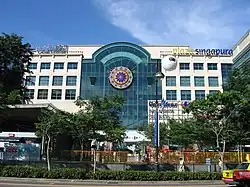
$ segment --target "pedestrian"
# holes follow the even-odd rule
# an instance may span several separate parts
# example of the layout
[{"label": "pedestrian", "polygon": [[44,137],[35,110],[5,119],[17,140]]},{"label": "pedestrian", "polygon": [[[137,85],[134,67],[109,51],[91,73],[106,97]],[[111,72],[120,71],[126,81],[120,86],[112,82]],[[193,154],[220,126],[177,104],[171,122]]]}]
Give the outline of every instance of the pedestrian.
[{"label": "pedestrian", "polygon": [[179,160],[179,172],[184,172],[185,171],[184,160],[185,159],[181,158]]},{"label": "pedestrian", "polygon": [[223,159],[219,158],[219,163],[218,164],[219,168],[219,172],[222,172],[223,168],[223,165],[222,160]]}]

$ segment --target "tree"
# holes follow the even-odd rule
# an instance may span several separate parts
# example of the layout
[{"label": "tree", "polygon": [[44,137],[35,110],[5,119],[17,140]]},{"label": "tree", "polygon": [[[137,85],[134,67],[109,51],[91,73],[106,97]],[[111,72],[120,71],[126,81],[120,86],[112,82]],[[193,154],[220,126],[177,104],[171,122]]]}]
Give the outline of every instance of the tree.
[{"label": "tree", "polygon": [[[245,102],[244,98],[242,98],[240,93],[236,91],[226,91],[222,93],[221,92],[212,95],[208,95],[206,99],[196,100],[190,103],[190,104],[186,109],[187,112],[191,112],[195,120],[199,122],[204,125],[204,129],[208,132],[212,132],[214,136],[216,145],[219,151],[223,163],[223,159],[226,146],[226,143],[232,143],[232,142],[236,143],[237,139],[242,139],[250,133],[246,132],[239,124],[236,129],[236,124],[235,123],[235,118],[238,114],[239,110]],[[236,132],[239,137],[235,137]],[[241,131],[241,134],[238,134],[239,131]],[[221,144],[223,141],[223,145]]]},{"label": "tree", "polygon": [[6,109],[7,105],[12,104],[19,104],[24,103],[27,98],[23,94],[25,90],[24,81],[24,74],[30,72],[28,68],[33,54],[30,43],[22,43],[22,37],[13,34],[9,35],[4,33],[0,37],[0,123],[2,124],[4,120],[6,120],[7,115],[4,109]]},{"label": "tree", "polygon": [[184,119],[182,120],[169,120],[168,126],[169,126],[167,134],[169,139],[171,143],[175,144],[180,145],[184,148],[184,147],[188,147],[191,145],[197,144],[200,148],[204,145],[210,144],[211,134],[204,127],[200,122],[194,119]]},{"label": "tree", "polygon": [[[240,144],[245,143],[249,140],[248,137],[249,133],[245,133],[250,131],[249,123],[250,125],[250,67],[247,63],[240,68],[238,69],[234,69],[228,79],[226,84],[224,86],[224,90],[227,92],[234,92],[234,103],[233,101],[234,107],[234,112],[231,116],[229,120],[233,123],[235,124],[234,129],[238,129],[239,130],[235,130],[235,140]],[[244,135],[244,137],[241,136]]]},{"label": "tree", "polygon": [[37,136],[42,138],[42,147],[44,146],[44,142],[47,142],[46,151],[46,158],[47,162],[48,170],[51,170],[50,158],[51,158],[50,154],[51,146],[52,143],[55,143],[55,140],[57,137],[65,132],[68,132],[72,124],[72,115],[69,113],[62,111],[55,109],[57,110],[43,110],[39,118],[39,123],[36,124],[36,134]]},{"label": "tree", "polygon": [[76,114],[78,119],[81,119],[79,125],[73,130],[75,133],[80,131],[83,132],[79,134],[78,139],[82,139],[84,133],[86,132],[88,134],[84,136],[90,139],[99,139],[103,136],[100,133],[100,131],[104,132],[104,139],[111,142],[115,143],[119,142],[123,140],[125,135],[125,128],[122,124],[121,119],[120,121],[122,109],[125,100],[122,96],[116,95],[115,96],[95,97],[90,98],[90,100],[86,101],[80,98],[77,99],[76,104],[78,106],[82,109]]},{"label": "tree", "polygon": [[[168,123],[160,123],[159,126],[159,143],[160,147],[164,145],[168,145],[169,144],[168,127]],[[154,125],[155,124],[151,123],[150,124],[139,126],[137,130],[142,134],[146,136],[151,142],[151,144],[154,144]]]},{"label": "tree", "polygon": [[[160,146],[172,144],[176,144],[182,146],[183,148],[189,146],[193,144],[197,144],[201,146],[205,144],[211,143],[210,142],[211,134],[209,134],[199,122],[193,119],[182,119],[184,120],[169,119],[167,123],[160,123]],[[150,124],[146,126],[142,126],[138,128],[138,131],[144,134],[147,138],[151,140],[151,143],[154,143],[154,124]]]},{"label": "tree", "polygon": [[3,33],[0,37],[0,81],[1,105],[6,104],[16,104],[23,103],[26,99],[23,94],[25,90],[24,79],[24,74],[30,72],[28,68],[33,54],[30,43],[22,43],[22,37],[18,36],[14,34],[10,35]]}]

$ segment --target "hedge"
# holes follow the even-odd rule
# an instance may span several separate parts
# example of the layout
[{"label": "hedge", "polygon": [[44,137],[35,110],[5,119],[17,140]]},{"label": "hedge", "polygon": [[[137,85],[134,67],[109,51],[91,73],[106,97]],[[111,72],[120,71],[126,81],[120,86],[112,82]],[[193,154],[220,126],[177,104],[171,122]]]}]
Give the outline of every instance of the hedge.
[{"label": "hedge", "polygon": [[221,173],[211,172],[163,172],[141,171],[98,171],[94,174],[93,172],[88,172],[84,170],[80,169],[69,168],[59,169],[53,169],[49,171],[45,168],[38,167],[22,166],[0,166],[0,177],[7,177],[30,178],[38,178],[61,179],[79,179],[84,180],[84,179],[107,180],[119,180],[142,181],[161,181],[194,180],[221,180]]}]

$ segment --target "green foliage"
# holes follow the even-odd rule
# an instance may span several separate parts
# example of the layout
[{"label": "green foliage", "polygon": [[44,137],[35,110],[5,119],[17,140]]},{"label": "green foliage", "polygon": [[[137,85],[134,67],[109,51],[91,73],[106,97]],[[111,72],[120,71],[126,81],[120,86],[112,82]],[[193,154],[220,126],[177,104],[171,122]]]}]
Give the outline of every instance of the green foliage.
[{"label": "green foliage", "polygon": [[206,144],[207,145],[210,143],[211,135],[204,127],[201,122],[198,121],[193,119],[186,119],[184,120],[178,120],[180,121],[174,120],[169,120],[168,127],[169,125],[168,132],[168,136],[171,143],[179,145],[182,145],[182,147],[187,147],[194,144],[197,144],[201,146]]},{"label": "green foliage", "polygon": [[221,173],[211,172],[166,172],[132,171],[97,171],[96,173],[88,172],[82,169],[64,168],[66,169],[53,169],[50,171],[48,171],[44,168],[35,167],[15,166],[0,166],[0,177],[8,177],[31,178],[39,178],[62,179],[79,179],[84,180],[84,179],[107,180],[112,180],[147,181],[173,181],[200,180],[221,180]]},{"label": "green foliage", "polygon": [[87,137],[94,139],[98,139],[102,136],[97,132],[102,130],[105,134],[105,140],[113,142],[119,142],[123,140],[125,133],[125,128],[122,126],[120,118],[123,105],[125,101],[124,97],[117,95],[114,96],[97,97],[92,97],[89,101],[85,101],[80,98],[75,102],[77,106],[81,107],[81,109],[75,116],[77,117],[74,119],[81,119],[78,124],[80,125],[74,129],[75,133],[80,131],[81,132],[87,132]]},{"label": "green foliage", "polygon": [[[146,136],[147,138],[147,139],[151,140],[151,143],[154,144],[154,124],[151,123],[151,124],[139,126],[137,130],[142,134]],[[167,145],[169,142],[168,128],[168,124],[166,123],[161,123],[159,124],[160,134],[159,138],[160,144],[160,146]]]},{"label": "green foliage", "polygon": [[30,63],[32,55],[33,55],[31,47],[28,43],[22,44],[22,37],[18,36],[14,34],[10,35],[6,34],[2,34],[0,37],[0,66],[1,70],[0,75],[0,95],[1,105],[8,104],[18,104],[23,103],[26,98],[24,97],[23,93],[25,89],[24,82],[24,74],[29,72],[28,67]]},{"label": "green foliage", "polygon": [[71,124],[72,114],[59,110],[42,110],[42,112],[40,116],[39,117],[39,123],[36,124],[36,132],[37,136],[42,137],[43,135],[53,137],[51,136],[55,137],[60,134],[63,134],[64,132],[68,132],[71,126]]},{"label": "green foliage", "polygon": [[195,120],[199,122],[203,125],[205,131],[214,133],[212,137],[216,143],[216,146],[219,147],[220,142],[225,141],[233,145],[246,143],[249,139],[249,135],[250,130],[249,126],[250,120],[250,79],[249,75],[250,71],[250,66],[245,66],[240,69],[235,69],[232,73],[228,80],[226,85],[224,85],[224,92],[211,95],[208,95],[207,98],[200,100],[196,100],[190,103],[190,105],[186,108],[186,112],[191,112]]}]

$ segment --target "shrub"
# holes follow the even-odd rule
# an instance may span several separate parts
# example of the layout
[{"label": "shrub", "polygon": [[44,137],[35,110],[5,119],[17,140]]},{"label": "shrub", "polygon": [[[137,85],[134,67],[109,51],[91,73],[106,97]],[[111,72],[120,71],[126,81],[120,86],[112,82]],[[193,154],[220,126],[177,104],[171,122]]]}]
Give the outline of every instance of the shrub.
[{"label": "shrub", "polygon": [[0,177],[8,177],[31,178],[39,178],[62,179],[84,179],[107,180],[119,180],[142,181],[173,181],[182,180],[180,181],[189,180],[221,180],[221,173],[211,172],[170,172],[172,171],[166,172],[138,171],[98,171],[94,174],[93,172],[86,172],[86,170],[80,169],[69,168],[59,169],[53,169],[49,171],[45,168],[38,167],[20,166],[0,166]]}]

